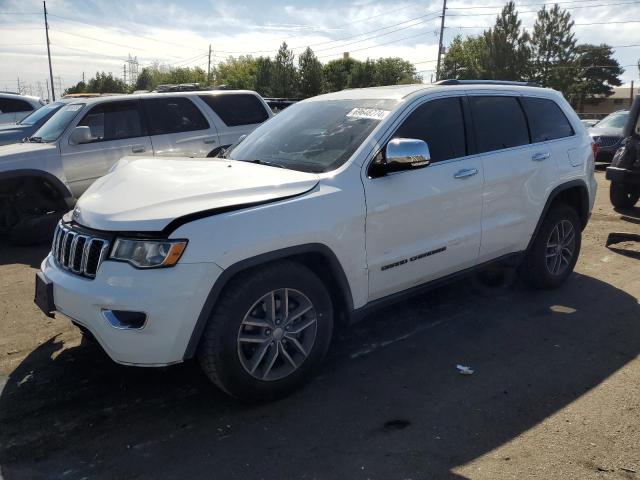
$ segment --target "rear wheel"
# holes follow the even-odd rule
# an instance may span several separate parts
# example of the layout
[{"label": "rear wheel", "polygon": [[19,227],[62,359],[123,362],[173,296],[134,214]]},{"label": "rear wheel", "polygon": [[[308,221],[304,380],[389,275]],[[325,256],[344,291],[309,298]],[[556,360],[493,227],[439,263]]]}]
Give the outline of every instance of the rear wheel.
[{"label": "rear wheel", "polygon": [[640,198],[640,186],[632,185],[619,182],[611,182],[610,189],[610,200],[614,207],[619,208],[631,208],[637,203]]},{"label": "rear wheel", "polygon": [[575,209],[565,204],[557,204],[548,213],[531,246],[518,270],[519,275],[525,283],[535,288],[546,289],[558,288],[572,272],[577,261],[581,245],[581,222]]},{"label": "rear wheel", "polygon": [[333,311],[331,299],[324,285],[314,273],[303,265],[290,261],[284,261],[265,266],[239,275],[224,290],[204,332],[198,352],[198,357],[205,373],[216,385],[234,397],[250,401],[267,401],[286,395],[306,382],[319,367],[329,347],[333,326]]}]

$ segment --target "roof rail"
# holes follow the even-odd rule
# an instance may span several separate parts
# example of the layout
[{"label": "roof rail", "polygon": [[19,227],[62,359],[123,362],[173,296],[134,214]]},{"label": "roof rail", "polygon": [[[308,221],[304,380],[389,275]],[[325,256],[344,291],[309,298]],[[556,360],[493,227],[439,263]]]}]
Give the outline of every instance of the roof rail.
[{"label": "roof rail", "polygon": [[495,80],[466,80],[450,79],[446,79],[437,82],[434,84],[441,85],[507,85],[517,86],[538,87],[542,86],[538,84],[533,82],[509,81]]}]

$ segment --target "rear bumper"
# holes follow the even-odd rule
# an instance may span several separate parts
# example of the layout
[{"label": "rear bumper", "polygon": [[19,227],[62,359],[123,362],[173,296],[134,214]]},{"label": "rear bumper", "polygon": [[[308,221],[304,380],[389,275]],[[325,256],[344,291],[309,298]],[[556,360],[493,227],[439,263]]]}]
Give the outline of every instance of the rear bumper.
[{"label": "rear bumper", "polygon": [[[172,268],[149,270],[138,270],[125,263],[105,261],[100,267],[95,279],[91,280],[71,273],[58,267],[50,254],[41,265],[42,273],[53,285],[53,295],[55,310],[90,331],[109,356],[115,361],[122,364],[142,366],[161,366],[182,361],[191,335],[211,287],[223,270],[213,263],[179,264]],[[145,312],[146,320],[141,328],[122,328],[109,321],[108,311],[122,311]]]},{"label": "rear bumper", "polygon": [[609,166],[606,170],[606,179],[612,181],[616,182],[629,184],[640,185],[640,170],[631,170],[623,168]]}]

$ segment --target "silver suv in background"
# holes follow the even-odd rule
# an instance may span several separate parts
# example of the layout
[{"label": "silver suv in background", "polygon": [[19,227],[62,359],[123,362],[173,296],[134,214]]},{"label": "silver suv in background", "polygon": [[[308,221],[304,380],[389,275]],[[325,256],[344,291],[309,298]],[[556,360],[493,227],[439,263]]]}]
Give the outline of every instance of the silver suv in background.
[{"label": "silver suv in background", "polygon": [[41,107],[46,103],[38,97],[21,95],[17,93],[9,92],[0,92],[0,125],[5,124],[11,124],[20,121],[32,112]]},{"label": "silver suv in background", "polygon": [[[118,160],[125,156],[158,156],[213,157],[273,115],[269,107],[257,93],[250,91],[202,91],[190,92],[108,96],[77,99],[63,106],[39,129],[30,137],[28,142],[0,147],[0,233],[8,234],[14,243],[29,244],[47,240],[59,215],[72,207],[78,197],[97,179],[107,173]],[[44,224],[41,229],[33,223]]]}]

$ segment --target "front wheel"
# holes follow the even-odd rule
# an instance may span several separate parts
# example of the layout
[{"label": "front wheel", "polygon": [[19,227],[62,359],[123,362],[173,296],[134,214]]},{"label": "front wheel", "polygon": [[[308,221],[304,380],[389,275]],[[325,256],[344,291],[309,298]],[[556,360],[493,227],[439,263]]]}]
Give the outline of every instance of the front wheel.
[{"label": "front wheel", "polygon": [[575,209],[565,204],[558,204],[551,209],[544,220],[524,260],[518,269],[518,273],[524,282],[535,288],[546,289],[558,288],[572,272],[577,261],[581,245],[581,235],[582,225]]},{"label": "front wheel", "polygon": [[631,208],[637,203],[640,198],[640,186],[626,184],[619,182],[611,182],[610,189],[610,199],[613,206],[617,208]]},{"label": "front wheel", "polygon": [[293,261],[282,261],[240,274],[224,290],[204,332],[198,352],[198,357],[205,374],[224,391],[237,398],[250,401],[268,401],[284,396],[300,386],[310,378],[322,362],[330,344],[333,326],[333,309],[330,296],[320,279],[306,267]]}]

